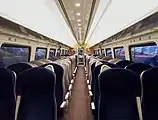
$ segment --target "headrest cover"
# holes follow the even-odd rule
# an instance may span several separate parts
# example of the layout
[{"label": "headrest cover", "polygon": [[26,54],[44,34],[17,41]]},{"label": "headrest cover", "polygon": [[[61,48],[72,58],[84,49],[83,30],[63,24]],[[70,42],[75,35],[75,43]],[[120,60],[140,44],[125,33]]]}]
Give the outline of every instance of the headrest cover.
[{"label": "headrest cover", "polygon": [[54,67],[51,65],[47,65],[45,68],[54,72]]},{"label": "headrest cover", "polygon": [[136,95],[140,84],[140,80],[139,82],[137,75],[133,72],[132,71],[120,68],[112,68],[114,69],[109,69],[102,72],[99,77],[99,81],[100,91],[102,95],[102,96],[106,96],[107,94],[110,95],[116,95],[116,96],[120,95],[124,95],[128,96],[132,95]]},{"label": "headrest cover", "polygon": [[100,74],[101,73],[104,71],[108,69],[110,69],[110,67],[106,65],[102,65],[100,70]]},{"label": "headrest cover", "polygon": [[95,67],[101,64],[102,64],[102,62],[98,61],[95,63]]}]

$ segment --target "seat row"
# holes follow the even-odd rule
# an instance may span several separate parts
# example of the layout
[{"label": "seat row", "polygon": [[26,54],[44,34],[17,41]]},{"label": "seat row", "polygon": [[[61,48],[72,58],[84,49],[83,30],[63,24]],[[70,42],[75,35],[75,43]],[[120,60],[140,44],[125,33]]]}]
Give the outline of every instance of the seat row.
[{"label": "seat row", "polygon": [[74,61],[75,61],[74,57],[71,57],[64,60],[56,61],[53,62],[49,60],[43,60],[32,63],[19,63],[12,65],[7,68],[0,68],[1,86],[0,94],[1,96],[0,108],[1,116],[0,114],[0,119],[5,120],[13,120],[15,116],[15,120],[27,120],[25,119],[34,120],[54,120],[59,119],[59,118],[63,113],[63,108],[66,106],[61,106],[69,90],[69,87],[72,80],[73,72],[75,65]]},{"label": "seat row", "polygon": [[158,84],[157,80],[158,76],[158,67],[154,68],[151,66],[146,64],[140,63],[135,63],[127,60],[116,62],[116,64],[111,63],[106,61],[93,59],[94,58],[90,58],[89,63],[88,69],[89,78],[90,84],[92,88],[93,97],[92,98],[92,102],[94,102],[95,108],[94,114],[95,118],[95,120],[114,120],[118,119],[125,120],[139,120],[137,119],[143,120],[141,119],[146,120],[157,119],[158,117],[157,92]]}]

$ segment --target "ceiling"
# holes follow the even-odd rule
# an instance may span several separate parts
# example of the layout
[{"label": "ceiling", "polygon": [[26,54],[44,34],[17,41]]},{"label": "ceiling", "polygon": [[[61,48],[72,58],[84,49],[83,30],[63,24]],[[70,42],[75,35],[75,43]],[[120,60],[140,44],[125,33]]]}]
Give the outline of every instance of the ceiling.
[{"label": "ceiling", "polygon": [[71,31],[77,42],[78,43],[84,43],[86,39],[88,33],[95,14],[99,4],[100,0],[55,0],[56,3],[65,19]]}]

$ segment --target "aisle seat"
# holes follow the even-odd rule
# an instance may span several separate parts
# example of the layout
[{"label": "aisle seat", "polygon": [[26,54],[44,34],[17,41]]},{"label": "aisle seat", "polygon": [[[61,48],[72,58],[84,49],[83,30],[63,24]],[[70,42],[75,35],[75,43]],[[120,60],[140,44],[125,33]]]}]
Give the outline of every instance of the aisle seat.
[{"label": "aisle seat", "polygon": [[55,73],[45,68],[40,67],[36,67],[27,70],[19,74],[16,85],[17,101],[17,111],[19,112],[16,112],[17,120],[57,120],[57,114],[56,110],[57,110],[56,104],[55,91],[55,84],[56,82],[55,77]]},{"label": "aisle seat", "polygon": [[99,76],[99,88],[100,92],[98,108],[98,120],[139,120],[138,112],[137,107],[136,96],[137,98],[137,92],[139,88],[139,81],[136,74],[133,72],[125,69],[119,68],[112,68],[114,69],[109,69],[102,72]]},{"label": "aisle seat", "polygon": [[15,87],[16,76],[11,70],[4,68],[0,68],[0,120],[14,120],[15,107],[16,105],[15,96],[14,85]]}]

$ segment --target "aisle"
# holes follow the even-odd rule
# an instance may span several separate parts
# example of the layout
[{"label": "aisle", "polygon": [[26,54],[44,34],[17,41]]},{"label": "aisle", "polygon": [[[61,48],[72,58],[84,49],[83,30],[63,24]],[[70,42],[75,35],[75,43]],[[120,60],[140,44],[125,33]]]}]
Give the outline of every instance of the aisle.
[{"label": "aisle", "polygon": [[69,105],[67,117],[67,120],[92,120],[92,114],[90,106],[90,98],[88,94],[88,89],[87,87],[85,74],[84,67],[78,67],[77,73],[76,76],[75,82],[72,93],[72,97]]}]

